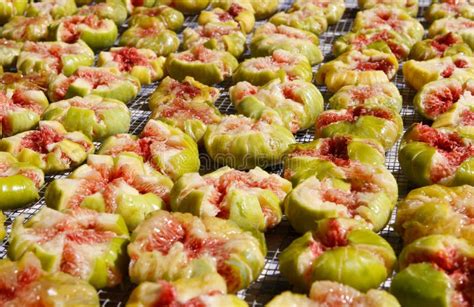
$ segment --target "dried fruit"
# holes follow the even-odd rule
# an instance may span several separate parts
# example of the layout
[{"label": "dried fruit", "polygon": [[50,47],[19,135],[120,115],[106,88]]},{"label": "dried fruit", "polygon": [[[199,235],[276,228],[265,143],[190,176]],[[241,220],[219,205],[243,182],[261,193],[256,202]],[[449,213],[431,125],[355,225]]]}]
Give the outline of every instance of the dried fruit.
[{"label": "dried fruit", "polygon": [[453,56],[459,53],[462,53],[468,56],[472,56],[472,51],[470,47],[465,43],[461,36],[453,32],[448,32],[445,34],[441,34],[437,35],[432,38],[425,39],[414,44],[409,54],[409,58],[418,61],[424,61],[429,60],[435,58],[440,58],[444,57]]},{"label": "dried fruit", "polygon": [[104,2],[98,3],[91,5],[87,5],[83,6],[77,11],[76,15],[82,15],[86,16],[91,15],[95,15],[102,19],[109,19],[114,21],[117,26],[121,25],[126,21],[127,17],[127,10],[122,0],[105,0]]},{"label": "dried fruit", "polygon": [[213,0],[211,4],[213,9],[209,11],[202,11],[198,18],[198,22],[200,25],[204,25],[208,23],[216,23],[232,21],[238,23],[241,30],[244,34],[250,33],[253,30],[255,23],[254,9],[248,0]]},{"label": "dried fruit", "polygon": [[279,0],[249,0],[253,8],[255,16],[256,19],[259,20],[267,18],[275,13],[278,9],[280,2]]},{"label": "dried fruit", "polygon": [[0,66],[7,68],[13,67],[16,65],[17,59],[20,53],[23,43],[11,40],[0,38]]},{"label": "dried fruit", "polygon": [[291,9],[291,11],[295,11],[303,9],[309,5],[313,5],[317,7],[322,10],[326,17],[328,24],[331,25],[336,24],[342,17],[344,13],[345,9],[345,0],[295,0]]},{"label": "dried fruit", "polygon": [[195,14],[203,10],[209,5],[210,1],[211,0],[156,0],[154,6],[161,5],[166,5],[174,8],[179,11],[180,11],[185,14]]},{"label": "dried fruit", "polygon": [[469,19],[474,20],[474,7],[472,2],[468,0],[439,0],[433,2],[428,8],[425,12],[425,17],[430,23],[436,20],[444,18],[450,18],[463,17]]},{"label": "dried fruit", "polygon": [[308,31],[316,35],[320,35],[327,30],[328,24],[326,17],[324,13],[318,6],[311,4],[307,4],[301,9],[290,12],[280,12],[271,17],[268,21],[276,25],[284,25],[306,31]]},{"label": "dried fruit", "polygon": [[152,17],[163,24],[166,28],[171,30],[176,31],[180,30],[184,23],[184,18],[183,14],[179,11],[171,7],[164,5],[159,5],[152,7],[135,7],[131,13],[129,24],[133,25],[141,19],[145,17]]},{"label": "dried fruit", "polygon": [[471,49],[474,49],[474,21],[463,17],[456,18],[445,18],[437,20],[431,25],[428,31],[429,37],[433,37],[440,34],[445,34],[449,32],[454,32],[461,36],[465,43],[469,45]]},{"label": "dried fruit", "polygon": [[8,21],[0,30],[0,35],[1,37],[21,42],[28,41],[37,41],[46,40],[48,37],[48,28],[51,22],[51,17],[47,16],[33,17],[15,16]]},{"label": "dried fruit", "polygon": [[23,15],[28,5],[28,1],[26,0],[3,0],[0,4],[0,24],[4,24],[8,22],[9,20],[15,16],[19,15]]},{"label": "dried fruit", "polygon": [[382,4],[384,5],[391,6],[405,10],[407,13],[414,17],[416,17],[418,13],[418,11],[419,5],[418,0],[359,0],[358,3],[359,7],[363,10],[370,9],[377,6]]},{"label": "dried fruit", "polygon": [[26,16],[32,17],[41,16],[50,16],[54,19],[60,19],[67,16],[73,15],[77,10],[76,4],[74,0],[44,0],[40,2],[33,2],[29,4],[26,10]]}]

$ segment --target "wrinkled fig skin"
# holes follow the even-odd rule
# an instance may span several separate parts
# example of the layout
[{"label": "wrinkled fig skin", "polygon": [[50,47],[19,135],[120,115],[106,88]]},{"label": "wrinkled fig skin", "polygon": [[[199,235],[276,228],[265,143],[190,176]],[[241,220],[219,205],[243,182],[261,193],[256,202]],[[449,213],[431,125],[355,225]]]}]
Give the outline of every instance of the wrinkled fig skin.
[{"label": "wrinkled fig skin", "polygon": [[[42,268],[46,271],[52,273],[62,272],[70,274],[90,283],[97,289],[113,287],[121,283],[127,261],[126,251],[129,235],[126,224],[120,215],[100,213],[85,209],[77,209],[73,211],[60,212],[44,207],[35,215],[24,224],[24,216],[20,216],[15,219],[10,237],[10,244],[8,250],[8,257],[13,260],[19,260],[28,252],[34,253],[41,262]],[[75,257],[69,257],[71,252]]]},{"label": "wrinkled fig skin", "polygon": [[403,64],[403,74],[405,79],[409,85],[418,91],[426,84],[430,82],[446,78],[452,77],[464,80],[474,77],[474,57],[470,56],[466,56],[462,54],[440,58],[436,58],[425,61],[419,61],[409,60]]},{"label": "wrinkled fig skin", "polygon": [[[197,216],[215,216],[232,220],[244,229],[265,231],[277,225],[281,219],[281,211],[280,207],[283,199],[291,189],[291,183],[277,175],[271,175],[258,167],[251,170],[247,173],[234,170],[228,167],[224,167],[201,177],[198,173],[189,173],[182,176],[174,186],[170,196],[172,211],[187,212]],[[225,185],[227,189],[223,192],[219,191],[219,185]],[[215,204],[215,197],[223,200]]]},{"label": "wrinkled fig skin", "polygon": [[276,25],[284,25],[310,32],[316,35],[320,35],[327,30],[328,25],[327,20],[323,11],[319,7],[309,4],[302,9],[291,12],[279,12],[269,19],[269,23],[270,22]]},{"label": "wrinkled fig skin", "polygon": [[12,17],[16,16],[23,15],[28,5],[28,1],[26,0],[4,0],[0,2],[0,24],[2,25],[8,22]]},{"label": "wrinkled fig skin", "polygon": [[329,108],[338,110],[345,109],[352,107],[362,106],[373,107],[384,107],[389,108],[395,112],[400,112],[403,102],[403,100],[397,87],[392,82],[386,82],[382,83],[377,83],[369,85],[351,85],[345,86],[338,90],[329,100]]},{"label": "wrinkled fig skin", "polygon": [[[474,149],[470,139],[464,138],[455,132],[444,128],[430,128],[421,124],[414,124],[404,134],[399,151],[399,160],[402,170],[410,182],[418,186],[423,186],[430,185],[435,183],[447,186],[456,186],[465,184],[474,185],[474,174],[472,173]],[[428,131],[429,135],[423,135],[421,131]],[[455,160],[449,160],[450,155]],[[449,147],[445,147],[445,142]]]},{"label": "wrinkled fig skin", "polygon": [[41,17],[35,17],[15,16],[8,21],[0,30],[0,35],[1,37],[21,42],[28,41],[37,41],[46,40],[48,37],[48,28],[51,22],[51,18],[43,16]]},{"label": "wrinkled fig skin", "polygon": [[474,259],[474,247],[464,240],[444,235],[431,235],[417,240],[404,248],[399,258],[399,267],[400,271],[393,279],[391,286],[391,291],[398,299],[403,306],[438,306],[442,307],[455,306],[471,306],[474,299],[472,291],[472,269],[469,265]]},{"label": "wrinkled fig skin", "polygon": [[265,307],[300,307],[323,306],[345,306],[349,307],[364,306],[395,307],[400,307],[400,305],[395,297],[385,291],[371,289],[366,294],[346,285],[340,283],[328,281],[316,281],[311,285],[311,289],[308,297],[302,294],[298,294],[287,291],[273,298]]},{"label": "wrinkled fig skin", "polygon": [[[170,213],[166,211],[161,210],[151,213],[148,218],[136,228],[132,235],[131,242],[128,246],[128,253],[131,260],[129,268],[129,272],[132,282],[139,283],[163,279],[170,281],[218,272],[226,281],[228,293],[233,293],[246,287],[258,277],[263,268],[266,250],[264,237],[259,231],[253,233],[240,229],[234,222],[213,217],[198,218],[188,213]],[[190,251],[186,246],[193,246],[189,244],[198,244],[203,247],[192,257],[188,256]]]},{"label": "wrinkled fig skin", "polygon": [[20,208],[38,199],[39,198],[38,189],[44,184],[44,174],[40,169],[26,162],[19,162],[12,154],[5,152],[0,152],[0,165],[4,166],[0,175],[0,210],[11,210]]},{"label": "wrinkled fig skin", "polygon": [[210,50],[202,46],[198,46],[180,53],[174,53],[169,56],[165,64],[166,70],[171,77],[180,81],[184,80],[187,76],[191,77],[200,82],[209,85],[222,82],[225,79],[231,76],[234,71],[238,66],[238,62],[236,58],[229,53],[225,51]]},{"label": "wrinkled fig skin", "polygon": [[49,84],[48,95],[51,101],[57,101],[78,96],[96,95],[105,98],[115,99],[127,103],[136,97],[141,88],[140,81],[131,75],[121,75],[118,70],[112,67],[79,67],[72,75],[68,77],[62,74],[53,79]]},{"label": "wrinkled fig skin", "polygon": [[253,8],[255,14],[255,18],[258,20],[266,19],[267,18],[274,14],[278,9],[280,4],[280,0],[249,0]]},{"label": "wrinkled fig skin", "polygon": [[471,49],[474,49],[474,21],[463,17],[456,18],[445,18],[437,20],[433,22],[428,31],[429,37],[433,37],[440,34],[445,34],[449,32],[454,32],[461,36],[465,43],[469,45]]},{"label": "wrinkled fig skin", "polygon": [[5,223],[6,218],[2,211],[0,211],[0,242],[3,241],[6,236],[6,231],[4,223]]},{"label": "wrinkled fig skin", "polygon": [[[428,8],[425,12],[425,17],[429,23],[431,23],[439,19],[447,18],[451,18],[462,17],[467,19],[474,20],[474,4],[470,1],[460,0],[462,1],[448,1],[434,1]],[[442,3],[435,3],[440,2]]]},{"label": "wrinkled fig skin", "polygon": [[445,34],[436,35],[435,37],[426,39],[422,41],[415,43],[410,51],[409,58],[418,61],[424,61],[436,58],[439,58],[453,56],[459,53],[462,53],[467,56],[472,56],[473,53],[469,45],[465,43],[461,36],[453,32],[449,32]]},{"label": "wrinkled fig skin", "polygon": [[250,45],[251,53],[253,57],[271,56],[275,50],[285,50],[291,53],[303,55],[307,58],[311,66],[322,62],[323,56],[319,46],[319,40],[317,36],[310,32],[294,28],[284,25],[275,26],[274,24],[269,23],[257,28],[254,33]]},{"label": "wrinkled fig skin", "polygon": [[131,14],[129,24],[133,25],[140,22],[139,20],[145,17],[151,16],[156,19],[164,25],[168,29],[174,31],[179,31],[182,27],[184,23],[184,15],[180,12],[168,6],[164,5],[160,5],[149,8],[145,7],[135,7]]},{"label": "wrinkled fig skin", "polygon": [[150,119],[144,128],[140,136],[136,136],[128,134],[120,134],[110,137],[104,141],[98,153],[106,155],[116,155],[122,152],[134,152],[140,155],[158,171],[176,181],[182,175],[189,172],[198,172],[200,165],[198,147],[195,141],[188,135],[178,129],[158,120]]},{"label": "wrinkled fig skin", "polygon": [[291,80],[301,80],[311,82],[313,77],[312,68],[306,57],[297,54],[293,54],[284,50],[276,50],[271,56],[255,58],[251,58],[243,61],[237,68],[233,76],[233,82],[236,83],[242,81],[246,81],[254,85],[259,86],[263,85],[275,79],[280,79],[287,78]]},{"label": "wrinkled fig skin", "polygon": [[388,222],[393,204],[389,196],[383,191],[353,192],[351,183],[344,180],[333,178],[326,178],[320,181],[315,176],[307,179],[301,183],[289,194],[284,203],[284,207],[285,213],[291,224],[300,234],[315,229],[319,220],[339,217],[352,218],[368,225],[366,226],[376,232],[380,231]]},{"label": "wrinkled fig skin", "polygon": [[238,24],[232,21],[227,22],[215,23],[209,23],[202,26],[198,26],[197,28],[186,28],[183,32],[183,49],[190,49],[195,46],[204,45],[205,47],[213,50],[226,51],[238,59],[245,50],[246,38],[240,29]]},{"label": "wrinkled fig skin", "polygon": [[[165,208],[173,182],[167,177],[154,170],[151,166],[144,164],[141,157],[132,153],[123,153],[114,157],[102,155],[90,155],[87,164],[83,165],[70,174],[67,179],[57,179],[48,186],[45,196],[47,206],[56,210],[75,209],[79,207],[91,209],[95,211],[120,214],[130,230],[135,229],[145,218],[148,213]],[[122,176],[121,172],[127,174]]]},{"label": "wrinkled fig skin", "polygon": [[210,1],[211,0],[156,0],[155,5],[154,3],[155,6],[160,5],[167,5],[187,15],[196,14],[203,10],[209,5]]},{"label": "wrinkled fig skin", "polygon": [[410,38],[412,44],[413,44],[422,39],[424,34],[424,29],[421,23],[417,19],[412,17],[402,9],[390,6],[382,5],[378,5],[370,9],[363,11],[359,11],[356,16],[352,29],[353,32],[357,32],[366,29],[370,29],[375,27],[381,30],[383,29],[394,30],[402,36]]},{"label": "wrinkled fig skin", "polygon": [[405,11],[413,17],[417,17],[419,6],[418,0],[358,0],[358,4],[360,9],[363,10],[370,9],[376,6],[381,4],[396,7]]},{"label": "wrinkled fig skin", "polygon": [[[114,43],[118,36],[118,29],[113,20],[107,19],[101,19],[95,15],[82,16],[80,15],[66,17],[55,21],[49,26],[50,37],[52,40],[63,41],[68,43],[72,43],[82,39],[92,50],[97,51],[111,47]],[[69,27],[73,27],[78,33],[78,35],[71,36]]]},{"label": "wrinkled fig skin", "polygon": [[129,74],[139,80],[141,85],[146,85],[159,80],[163,78],[165,73],[164,70],[164,65],[166,58],[162,56],[157,56],[153,50],[149,49],[138,49],[134,47],[115,47],[117,48],[112,48],[108,51],[100,52],[97,62],[97,66],[102,67],[111,67],[116,69],[125,74]]},{"label": "wrinkled fig skin", "polygon": [[100,19],[109,19],[115,22],[116,25],[119,26],[123,24],[126,20],[128,15],[127,10],[122,0],[107,0],[103,2],[92,5],[86,5],[81,7],[76,14],[79,15],[88,15],[93,14],[97,15]]},{"label": "wrinkled fig skin", "polygon": [[[223,306],[234,307],[248,307],[247,303],[234,295],[226,294],[227,288],[225,281],[219,274],[212,273],[201,276],[179,279],[172,282],[168,282],[163,280],[156,282],[145,282],[140,284],[132,293],[126,305],[128,307],[150,307],[160,305],[165,299],[169,304],[186,305],[200,304],[198,306],[209,307],[219,307]],[[171,292],[172,294],[171,299],[167,296]]]},{"label": "wrinkled fig skin", "polygon": [[313,282],[319,280],[333,281],[342,283],[364,292],[377,287],[391,274],[396,258],[394,251],[387,241],[370,230],[364,229],[353,220],[341,219],[322,220],[314,233],[308,232],[291,243],[279,256],[281,274],[285,277],[298,289],[307,291]]},{"label": "wrinkled fig skin", "polygon": [[[389,150],[396,142],[400,137],[403,131],[403,124],[401,116],[387,108],[379,107],[357,107],[354,109],[328,110],[321,113],[316,122],[316,127],[315,136],[320,137],[351,136],[353,137],[373,139],[381,144],[385,150]],[[342,118],[332,122],[326,125],[325,119],[330,118],[337,118],[338,115]],[[380,116],[378,112],[384,113]],[[357,110],[362,110],[359,114]],[[346,115],[348,119],[344,119]]]},{"label": "wrinkled fig skin", "polygon": [[120,133],[124,133],[128,132],[130,125],[130,112],[124,103],[117,100],[105,98],[98,96],[91,95],[83,98],[77,97],[50,104],[42,116],[44,120],[52,120],[61,122],[66,130],[71,132],[76,131],[81,131],[89,138],[95,141],[102,140],[110,136]]},{"label": "wrinkled fig skin", "polygon": [[322,65],[316,73],[316,80],[317,84],[326,85],[331,92],[335,92],[344,86],[360,84],[365,85],[387,82],[394,77],[398,68],[398,62],[396,58],[393,54],[385,53],[372,49],[365,49],[361,51],[350,51],[343,54],[333,60]]},{"label": "wrinkled fig skin", "polygon": [[42,270],[40,259],[31,253],[27,253],[19,261],[15,262],[5,259],[0,260],[0,280],[2,280],[2,292],[6,292],[10,295],[3,295],[0,303],[4,306],[81,306],[99,307],[99,297],[97,291],[90,285],[86,282],[62,272],[52,273],[48,273]]},{"label": "wrinkled fig skin", "polygon": [[[26,42],[20,52],[16,66],[18,71],[26,75],[34,73],[44,73],[48,75],[52,75],[63,74],[67,76],[72,74],[81,66],[92,66],[94,63],[94,53],[83,41],[79,41],[73,44],[68,44],[61,42],[39,42],[35,43],[31,42]],[[60,56],[56,56],[59,52]]]},{"label": "wrinkled fig skin", "polygon": [[473,207],[469,200],[474,196],[474,187],[467,185],[456,187],[446,187],[439,185],[432,185],[412,190],[398,205],[397,217],[395,225],[396,230],[402,237],[406,245],[421,237],[434,234],[441,234],[452,235],[460,238],[464,238],[472,244],[474,244],[474,226],[470,222],[470,213]]},{"label": "wrinkled fig skin", "polygon": [[255,24],[255,17],[253,8],[249,1],[250,0],[214,0],[211,4],[214,9],[207,11],[202,11],[198,18],[198,22],[200,25],[204,25],[208,23],[216,23],[222,22],[222,19],[228,20],[232,20],[238,24],[242,32],[245,34],[252,32]]},{"label": "wrinkled fig skin", "polygon": [[295,0],[292,7],[290,11],[295,11],[303,9],[309,5],[314,5],[321,9],[325,15],[328,23],[330,25],[336,24],[342,17],[344,13],[345,9],[345,0]]},{"label": "wrinkled fig skin", "polygon": [[229,166],[238,169],[250,169],[257,166],[262,167],[278,164],[289,145],[295,143],[295,139],[291,132],[282,126],[274,124],[270,124],[261,120],[256,121],[252,119],[241,116],[232,115],[223,118],[220,124],[210,125],[204,136],[204,144],[207,152],[213,160],[219,164]]},{"label": "wrinkled fig skin", "polygon": [[119,42],[120,46],[127,46],[131,47],[151,49],[159,56],[167,56],[172,53],[177,51],[179,46],[179,40],[176,33],[166,28],[163,24],[153,17],[144,17],[139,19],[121,35]]},{"label": "wrinkled fig skin", "polygon": [[93,143],[81,132],[76,131],[68,133],[60,123],[55,121],[39,121],[39,130],[34,130],[26,131],[10,137],[4,138],[0,140],[0,150],[9,152],[21,162],[27,162],[43,170],[46,174],[50,174],[67,171],[81,164],[94,149]]},{"label": "wrinkled fig skin", "polygon": [[317,117],[323,110],[323,97],[317,88],[312,84],[308,82],[298,80],[292,81],[283,81],[276,79],[261,87],[256,87],[247,82],[240,82],[229,89],[229,93],[231,100],[238,112],[246,116],[256,119],[260,119],[287,127],[293,134],[300,130],[306,129],[313,125]]},{"label": "wrinkled fig skin", "polygon": [[77,12],[77,7],[74,0],[46,0],[39,2],[33,2],[29,4],[26,10],[26,16],[32,17],[41,16],[45,16],[49,15],[55,20],[72,15]]}]

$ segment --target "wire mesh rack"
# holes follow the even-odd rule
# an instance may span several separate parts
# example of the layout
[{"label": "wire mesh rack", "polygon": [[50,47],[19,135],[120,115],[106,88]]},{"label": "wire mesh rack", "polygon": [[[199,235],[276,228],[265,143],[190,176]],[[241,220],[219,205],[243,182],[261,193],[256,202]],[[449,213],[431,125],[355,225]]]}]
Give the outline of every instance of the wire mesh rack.
[{"label": "wire mesh rack", "polygon": [[[268,248],[264,269],[257,280],[246,289],[239,292],[238,296],[246,300],[250,306],[262,306],[278,294],[291,288],[290,284],[281,276],[279,271],[278,256],[298,235],[291,227],[284,217],[282,223],[265,234]],[[325,57],[325,62],[332,58],[331,51],[333,41],[341,35],[350,31],[357,9],[357,4],[355,0],[346,0],[347,9],[343,17],[337,24],[330,26],[326,32],[320,36],[321,48]],[[156,87],[157,83],[143,87],[138,96],[128,105],[132,115],[130,133],[139,134],[146,123],[151,113],[147,105],[148,98]],[[421,117],[415,113],[412,103],[415,92],[405,84],[403,76],[399,70],[393,82],[395,83],[403,98],[403,107],[401,111],[405,129],[413,123],[422,121]],[[101,306],[124,306],[134,286],[127,280],[118,287],[99,291]],[[43,196],[47,184],[58,178],[66,177],[68,173],[46,177],[46,183],[40,190],[41,199],[29,207],[13,211],[5,211],[7,234],[11,231],[12,224],[16,217],[23,214],[27,219],[33,216],[45,203]],[[399,194],[402,198],[409,190],[408,182],[401,172],[397,157],[399,142],[386,154],[386,166],[394,174],[399,186]],[[221,90],[221,95],[216,102],[216,106],[224,114],[234,114],[235,110],[229,98],[228,89],[231,84],[228,80],[217,87]],[[396,212],[393,212],[390,222],[380,233],[393,247],[396,252],[400,252],[401,246],[401,239],[394,231],[392,225],[394,221]],[[206,153],[200,152],[201,172],[205,173],[219,168]],[[314,129],[299,132],[296,136],[297,142],[308,142],[313,140]],[[420,0],[419,20],[424,24],[423,13],[429,4],[430,0]],[[0,245],[0,258],[7,257],[8,242],[6,238]],[[191,16],[186,18],[185,27],[191,27],[196,26],[196,16]],[[294,0],[283,0],[279,10],[285,10],[289,8]],[[324,86],[317,86],[327,101],[330,95]],[[277,166],[267,170],[276,173],[281,173],[281,166]],[[391,280],[389,277],[381,286],[385,289],[389,287]],[[317,72],[319,64],[312,69]],[[257,22],[257,26],[263,23]]]}]

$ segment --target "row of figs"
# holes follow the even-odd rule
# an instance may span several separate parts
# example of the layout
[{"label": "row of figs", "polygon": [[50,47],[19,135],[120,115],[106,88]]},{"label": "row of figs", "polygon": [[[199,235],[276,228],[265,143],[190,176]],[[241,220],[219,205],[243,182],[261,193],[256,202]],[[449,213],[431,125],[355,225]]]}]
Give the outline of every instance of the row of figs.
[{"label": "row of figs", "polygon": [[[27,221],[23,215],[16,217],[8,236],[8,259],[0,261],[0,305],[99,306],[98,289],[116,287],[130,279],[136,286],[126,306],[247,306],[235,293],[250,286],[264,269],[266,252],[265,233],[280,223],[284,214],[299,236],[279,256],[279,270],[297,292],[285,292],[268,301],[269,306],[474,306],[474,208],[470,201],[474,195],[474,146],[471,141],[474,136],[474,6],[469,0],[433,2],[424,15],[431,24],[425,41],[423,25],[417,20],[418,0],[361,0],[351,31],[335,39],[333,46],[334,59],[318,67],[314,82],[333,93],[324,111],[324,98],[313,82],[313,66],[324,61],[317,37],[342,18],[346,7],[343,0],[295,0],[287,12],[278,12],[279,0],[108,0],[98,3],[80,0],[47,0],[28,4],[25,0],[0,0],[0,63],[5,70],[0,79],[0,209],[7,211],[23,208],[38,199],[47,175],[68,173],[45,187],[45,207]],[[416,111],[433,124],[415,124],[404,133],[399,150],[400,168],[416,188],[398,203],[398,182],[385,166],[385,153],[396,144],[403,132],[402,109],[403,99],[393,82],[402,60],[405,82],[418,91],[413,101]],[[139,135],[127,134],[133,122],[128,105],[140,94],[142,86],[161,81],[147,101],[152,115]],[[394,227],[406,244],[398,258],[390,244],[377,233],[386,227],[396,205],[398,209]],[[214,85],[232,78],[228,96],[238,115],[225,115],[214,105],[222,94]],[[205,151],[220,168],[207,174],[201,174],[200,151]],[[314,127],[314,142],[296,143],[295,134]],[[182,43],[178,37],[186,16],[198,14],[197,25],[182,30]],[[376,289],[397,270],[389,292]],[[265,171],[266,167],[283,164],[282,176]],[[6,218],[0,210],[0,238],[7,236],[3,226]],[[256,20],[268,20],[254,30]]]}]

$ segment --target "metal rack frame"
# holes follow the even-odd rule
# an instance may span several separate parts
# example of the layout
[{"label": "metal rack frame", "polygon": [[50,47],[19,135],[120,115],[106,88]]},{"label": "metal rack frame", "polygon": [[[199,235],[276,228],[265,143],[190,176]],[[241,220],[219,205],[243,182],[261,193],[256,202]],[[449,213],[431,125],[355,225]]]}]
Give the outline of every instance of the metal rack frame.
[{"label": "metal rack frame", "polygon": [[[264,268],[258,279],[246,289],[239,292],[238,295],[246,300],[250,306],[262,306],[275,296],[284,291],[291,290],[291,286],[279,273],[278,257],[281,251],[287,247],[298,235],[284,218],[281,224],[266,233],[268,249]],[[331,51],[333,41],[339,36],[350,31],[357,9],[356,0],[346,0],[347,9],[343,17],[337,24],[330,26],[326,32],[320,36],[321,48],[325,57],[325,62],[332,58]],[[128,104],[132,116],[130,133],[139,134],[146,123],[151,113],[147,105],[148,98],[156,87],[157,83],[143,87],[137,98]],[[422,121],[421,117],[415,113],[412,103],[415,92],[405,84],[403,76],[400,69],[393,82],[395,83],[403,98],[403,107],[401,111],[405,129],[413,123]],[[134,286],[127,279],[123,284],[116,288],[99,291],[101,306],[124,306]],[[19,210],[5,212],[7,218],[6,222],[7,232],[9,233],[14,219],[22,213],[27,219],[31,217],[45,204],[43,196],[47,184],[58,178],[66,177],[68,173],[59,175],[46,176],[46,183],[40,190],[41,199],[30,206]],[[399,142],[386,154],[386,166],[394,174],[399,186],[399,194],[402,198],[409,190],[406,178],[401,172],[397,157]],[[217,87],[221,90],[221,95],[215,105],[224,114],[232,114],[236,112],[230,101],[228,91],[231,84],[228,80]],[[380,233],[393,247],[396,252],[400,252],[401,246],[401,239],[394,231],[392,225],[396,216],[394,211],[389,224]],[[218,167],[207,154],[201,151],[201,172],[208,172]],[[296,138],[298,142],[308,142],[314,139],[312,128],[297,134]],[[430,0],[420,0],[419,18],[424,24],[423,13],[429,4]],[[0,245],[0,258],[6,258],[8,243],[6,238]],[[185,27],[196,26],[196,16],[191,16],[186,19]],[[293,0],[283,0],[279,10],[286,10],[291,4]],[[330,94],[324,86],[317,86],[325,98],[329,98]],[[392,279],[388,278],[381,287],[388,288]],[[281,173],[281,167],[273,167],[270,171],[277,173]],[[319,65],[313,67],[313,71],[317,71]],[[258,22],[256,26],[263,23]]]}]

